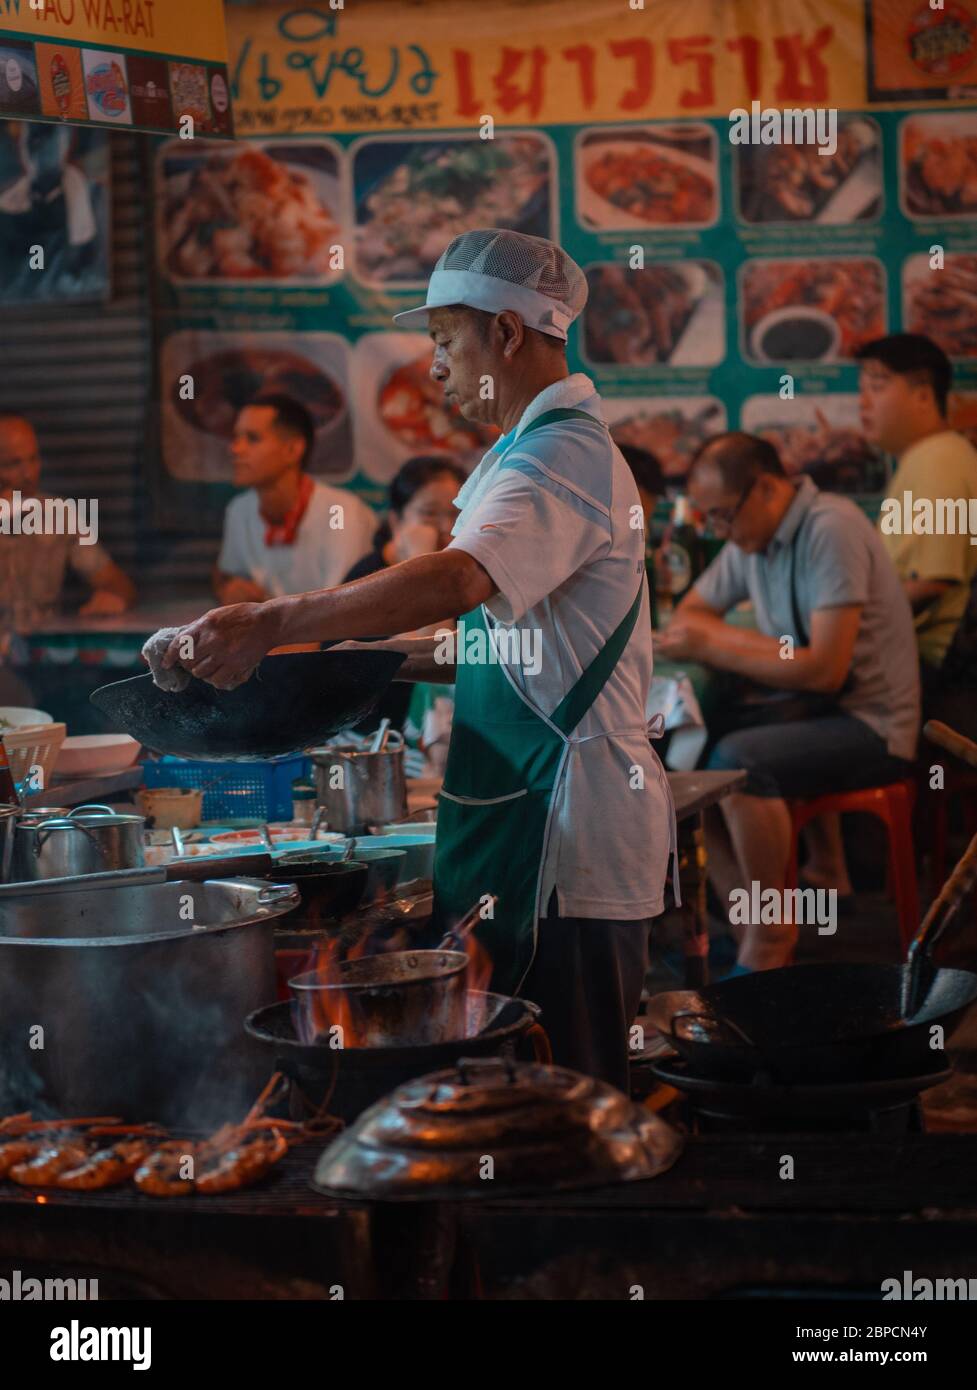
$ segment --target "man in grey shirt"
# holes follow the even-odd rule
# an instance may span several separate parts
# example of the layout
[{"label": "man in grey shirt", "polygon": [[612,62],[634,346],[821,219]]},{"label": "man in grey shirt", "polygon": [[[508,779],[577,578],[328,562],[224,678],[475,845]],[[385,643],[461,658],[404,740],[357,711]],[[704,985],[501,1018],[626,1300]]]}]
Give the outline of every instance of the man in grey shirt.
[{"label": "man in grey shirt", "polygon": [[[707,825],[710,874],[723,902],[734,888],[783,889],[792,835],[788,800],[887,783],[911,775],[919,724],[919,687],[911,611],[898,577],[871,523],[851,500],[819,491],[809,478],[788,479],[772,444],[734,431],[710,440],[695,458],[689,480],[690,496],[716,533],[728,536],[726,545],[683,600],[657,647],[668,659],[700,661],[741,680],[734,698],[710,725],[709,768],[746,768],[749,777],[744,791],[726,799]],[[738,964],[751,969],[773,968],[788,963],[796,937],[796,926],[751,924],[742,935]],[[754,606],[756,631],[725,623],[724,613],[746,599]]]}]

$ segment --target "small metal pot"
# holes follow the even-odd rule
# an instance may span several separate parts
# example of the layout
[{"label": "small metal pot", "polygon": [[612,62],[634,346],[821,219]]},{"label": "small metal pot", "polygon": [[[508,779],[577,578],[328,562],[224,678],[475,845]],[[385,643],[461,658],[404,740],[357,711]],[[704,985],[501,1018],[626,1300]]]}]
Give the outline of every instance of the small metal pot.
[{"label": "small metal pot", "polygon": [[21,819],[15,828],[11,872],[14,881],[32,881],[143,867],[145,863],[143,835],[145,821],[141,815],[114,811],[103,805],[84,805],[64,816],[55,816],[40,820],[30,816]]},{"label": "small metal pot", "polygon": [[362,834],[372,825],[380,825],[401,819],[408,813],[404,764],[404,738],[396,729],[389,734],[387,746],[379,752],[339,745],[313,749],[311,754],[315,769],[317,801],[324,810],[328,828],[348,834]]},{"label": "small metal pot", "polygon": [[464,951],[440,950],[399,951],[344,961],[339,964],[338,977],[319,970],[297,976],[288,982],[297,1006],[296,1030],[304,1042],[329,1037],[329,1030],[338,1023],[344,1028],[344,1046],[387,1047],[437,1043],[464,1036],[466,1020],[466,977],[468,958]]}]

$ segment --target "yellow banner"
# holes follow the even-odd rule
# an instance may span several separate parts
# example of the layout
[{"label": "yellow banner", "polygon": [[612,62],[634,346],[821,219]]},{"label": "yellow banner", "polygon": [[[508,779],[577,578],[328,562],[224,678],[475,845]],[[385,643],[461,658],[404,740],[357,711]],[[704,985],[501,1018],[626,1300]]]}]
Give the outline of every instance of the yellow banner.
[{"label": "yellow banner", "polygon": [[447,0],[419,6],[373,0],[350,0],[340,9],[322,0],[314,5],[228,6],[227,19],[235,119],[239,134],[474,126],[488,116],[498,125],[604,122],[675,116],[719,116],[757,100],[765,106],[828,106],[857,110],[866,104],[866,15],[862,0],[643,0],[589,0],[585,5],[559,0]]},{"label": "yellow banner", "polygon": [[30,39],[114,48],[135,52],[222,62],[227,62],[227,44],[222,0],[0,0],[0,30]]}]

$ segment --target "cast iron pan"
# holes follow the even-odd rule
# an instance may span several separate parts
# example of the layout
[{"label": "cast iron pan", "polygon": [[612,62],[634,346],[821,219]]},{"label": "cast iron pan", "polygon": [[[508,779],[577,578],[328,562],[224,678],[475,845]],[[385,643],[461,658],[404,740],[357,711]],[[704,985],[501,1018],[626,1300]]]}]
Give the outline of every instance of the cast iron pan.
[{"label": "cast iron pan", "polygon": [[385,691],[405,658],[390,651],[319,651],[266,657],[248,681],[232,691],[222,690],[194,677],[183,693],[161,691],[147,674],[104,686],[91,693],[91,702],[112,719],[116,727],[159,753],[206,760],[254,759],[295,753],[325,741],[368,715]]}]

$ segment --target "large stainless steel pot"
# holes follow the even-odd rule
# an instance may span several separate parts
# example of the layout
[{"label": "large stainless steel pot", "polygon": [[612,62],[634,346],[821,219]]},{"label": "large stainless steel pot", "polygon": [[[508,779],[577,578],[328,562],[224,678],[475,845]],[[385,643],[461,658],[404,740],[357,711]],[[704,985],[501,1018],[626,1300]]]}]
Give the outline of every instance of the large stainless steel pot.
[{"label": "large stainless steel pot", "polygon": [[318,803],[323,808],[328,828],[348,834],[363,834],[370,826],[386,824],[403,818],[408,813],[404,764],[404,739],[398,730],[389,734],[386,748],[376,752],[344,745],[326,746],[312,750]]},{"label": "large stainless steel pot", "polygon": [[0,899],[0,1115],[30,1109],[67,1115],[117,1114],[125,1118],[205,1129],[243,1114],[267,1077],[267,1057],[244,1032],[244,1018],[276,996],[271,922],[296,906],[300,897],[294,886],[243,879],[69,891]]},{"label": "large stainless steel pot", "polygon": [[14,832],[11,876],[16,881],[28,881],[142,867],[145,862],[143,837],[145,821],[143,817],[134,813],[115,812],[107,806],[91,804],[77,807],[66,815],[41,819],[29,814],[20,819]]}]

